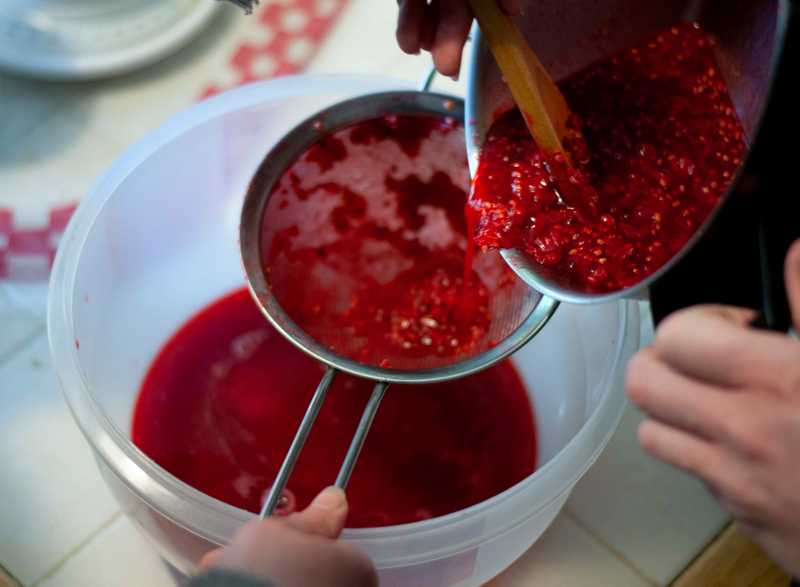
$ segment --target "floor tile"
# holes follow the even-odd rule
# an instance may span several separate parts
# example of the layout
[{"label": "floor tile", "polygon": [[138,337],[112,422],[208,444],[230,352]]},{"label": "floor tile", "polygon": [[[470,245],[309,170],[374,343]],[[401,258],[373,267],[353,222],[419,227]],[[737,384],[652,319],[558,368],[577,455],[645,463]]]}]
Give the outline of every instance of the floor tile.
[{"label": "floor tile", "polygon": [[27,584],[36,580],[112,517],[119,509],[99,476],[89,448],[72,419],[50,365],[46,337],[42,335],[27,347],[14,355],[0,370],[0,462],[4,463],[0,477],[0,538],[0,563]]},{"label": "floor tile", "polygon": [[571,587],[588,586],[641,587],[651,584],[626,565],[566,516],[561,514],[536,544],[507,570],[484,587]]},{"label": "floor tile", "polygon": [[167,570],[151,546],[126,517],[120,516],[109,526],[100,531],[83,549],[35,587],[176,587]]},{"label": "floor tile", "polygon": [[635,408],[629,407],[608,447],[598,461],[576,487],[566,507],[585,528],[628,560],[633,562],[642,573],[662,586],[670,582],[696,555],[699,550],[723,527],[728,518],[699,481],[647,456],[636,443],[636,431],[642,416]]},{"label": "floor tile", "polygon": [[649,302],[639,302],[640,328],[640,346],[644,346],[648,345],[652,342],[654,334],[654,328],[651,310]]}]

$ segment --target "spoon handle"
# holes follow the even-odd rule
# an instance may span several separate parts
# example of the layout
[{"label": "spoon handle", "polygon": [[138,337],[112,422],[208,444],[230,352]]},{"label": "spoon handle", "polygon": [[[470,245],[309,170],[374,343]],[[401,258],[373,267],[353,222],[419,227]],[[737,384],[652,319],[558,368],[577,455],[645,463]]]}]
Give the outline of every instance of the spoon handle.
[{"label": "spoon handle", "polygon": [[542,149],[551,154],[560,153],[566,155],[561,140],[565,132],[569,109],[563,96],[514,22],[500,9],[495,0],[468,0],[483,34],[517,105],[523,114],[527,124],[536,142]]}]

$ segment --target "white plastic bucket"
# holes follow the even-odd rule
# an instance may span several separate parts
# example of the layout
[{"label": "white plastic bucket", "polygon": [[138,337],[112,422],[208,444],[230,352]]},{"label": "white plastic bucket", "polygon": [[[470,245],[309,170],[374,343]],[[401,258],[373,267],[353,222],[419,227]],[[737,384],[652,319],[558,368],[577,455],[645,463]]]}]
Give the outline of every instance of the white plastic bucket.
[{"label": "white plastic bucket", "polygon": [[[52,274],[48,318],[51,353],[69,405],[95,453],[102,474],[122,506],[170,564],[189,574],[205,551],[229,539],[253,515],[206,496],[164,471],[130,442],[131,414],[139,387],[149,363],[172,332],[203,306],[244,283],[237,242],[239,212],[246,186],[267,149],[289,129],[315,111],[340,100],[366,93],[408,88],[408,84],[380,77],[285,77],[247,86],[200,103],[179,115],[126,152],[96,184],[76,212],[63,239]],[[365,550],[380,571],[382,586],[478,586],[506,568],[543,533],[565,502],[573,486],[600,453],[619,421],[625,402],[621,379],[626,361],[638,346],[638,314],[635,304],[622,302],[588,307],[561,306],[543,332],[513,357],[532,397],[537,419],[540,468],[525,480],[489,500],[450,515],[414,524],[370,529],[347,530],[344,537]]]}]

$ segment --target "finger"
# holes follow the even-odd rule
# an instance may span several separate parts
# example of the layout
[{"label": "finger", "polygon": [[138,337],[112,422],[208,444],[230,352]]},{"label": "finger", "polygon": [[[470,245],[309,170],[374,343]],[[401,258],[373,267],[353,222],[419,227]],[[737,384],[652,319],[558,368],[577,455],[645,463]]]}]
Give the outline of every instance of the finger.
[{"label": "finger", "polygon": [[522,0],[499,0],[499,4],[504,11],[508,14],[513,16],[522,14]]},{"label": "finger", "polygon": [[717,446],[708,441],[690,433],[649,418],[641,423],[638,430],[638,439],[644,450],[653,456],[684,471],[695,475],[719,490],[719,477],[715,472],[723,458],[723,451]]},{"label": "finger", "polygon": [[[373,565],[367,556],[353,545],[338,540],[329,548],[309,560],[307,564],[317,568],[317,579],[324,578],[324,585],[328,587],[379,587],[378,577]],[[292,583],[293,584],[308,586],[321,585],[319,581],[314,582]],[[280,585],[290,585],[287,582]]]},{"label": "finger", "polygon": [[729,394],[722,390],[689,378],[673,370],[658,358],[654,350],[648,347],[639,351],[629,364],[626,376],[626,387],[631,401],[645,412],[658,420],[701,435],[707,439],[719,440],[724,438],[735,407]]},{"label": "finger", "polygon": [[701,379],[709,383],[726,387],[763,387],[783,392],[786,383],[799,381],[800,375],[792,376],[795,371],[800,371],[800,346],[787,339],[785,335],[753,329],[748,326],[754,315],[753,310],[723,306],[697,306],[671,314],[658,327],[653,345],[658,355],[673,368],[689,376]]},{"label": "finger", "polygon": [[[297,507],[297,500],[293,492],[289,488],[284,488],[272,513],[272,517],[284,517],[296,511]],[[262,503],[266,500],[272,488],[270,485],[262,494]]]},{"label": "finger", "polygon": [[[756,469],[752,465],[734,457],[720,474],[716,485],[719,495],[718,500],[721,506],[739,521],[755,526],[765,524],[771,519],[774,506],[774,497],[771,492],[763,482],[763,473]],[[778,518],[783,517],[786,513],[779,511]]]},{"label": "finger", "polygon": [[459,72],[463,48],[468,35],[472,20],[472,15],[466,3],[461,0],[437,0],[440,18],[436,30],[432,51],[436,68],[444,75],[456,77]]},{"label": "finger", "polygon": [[424,23],[423,19],[426,11],[426,4],[425,0],[400,0],[399,8],[398,23],[396,33],[396,37],[399,47],[405,52],[411,54],[415,54],[419,53],[421,46],[421,34]]},{"label": "finger", "polygon": [[787,460],[785,455],[793,429],[796,427],[793,402],[762,392],[746,392],[729,395],[722,425],[720,437],[738,459],[755,467]]},{"label": "finger", "polygon": [[689,378],[671,369],[658,358],[652,349],[646,348],[639,352],[630,362],[626,376],[626,387],[632,402],[653,418],[661,422],[701,436],[705,439],[727,448],[733,456],[753,462],[772,462],[779,458],[780,447],[785,444],[786,430],[791,428],[793,424],[786,424],[787,402],[781,398],[774,398],[763,393],[744,390],[733,395],[728,391]]},{"label": "finger", "polygon": [[420,45],[423,50],[430,51],[433,46],[439,19],[439,8],[437,0],[433,0],[425,7],[420,34]]},{"label": "finger", "polygon": [[328,487],[317,496],[306,509],[301,512],[292,514],[286,518],[287,523],[301,531],[333,539],[338,537],[344,527],[348,511],[348,504],[344,493],[340,488]]},{"label": "finger", "polygon": [[711,443],[692,434],[655,420],[645,420],[639,427],[638,437],[643,448],[654,457],[696,476],[707,485],[711,487],[724,507],[742,519],[752,521],[764,519],[769,511],[769,495],[758,481],[751,464],[747,463],[723,447]]},{"label": "finger", "polygon": [[217,560],[221,549],[215,549],[208,552],[201,558],[199,566],[202,569],[206,569],[216,565]]},{"label": "finger", "polygon": [[720,506],[739,522],[745,525],[749,528],[755,529],[764,525],[767,519],[766,513],[755,509],[747,505],[728,498],[722,494],[717,500]]},{"label": "finger", "polygon": [[781,522],[790,518],[783,514],[782,519],[770,521],[766,523],[742,523],[742,527],[750,536],[770,557],[774,561],[786,571],[794,576],[800,576],[800,558],[797,551],[798,535],[796,526],[785,527]]},{"label": "finger", "polygon": [[792,319],[795,331],[800,332],[800,240],[797,240],[790,248],[787,254],[785,262],[785,280],[786,288],[792,315]]}]

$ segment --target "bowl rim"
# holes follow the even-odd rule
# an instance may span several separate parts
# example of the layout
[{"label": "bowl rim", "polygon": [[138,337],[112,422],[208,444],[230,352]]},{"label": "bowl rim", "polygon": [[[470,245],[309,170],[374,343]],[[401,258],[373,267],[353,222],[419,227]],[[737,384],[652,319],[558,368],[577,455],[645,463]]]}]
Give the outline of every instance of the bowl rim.
[{"label": "bowl rim", "polygon": [[[184,110],[125,151],[95,183],[74,214],[64,234],[56,256],[50,281],[47,316],[50,353],[64,395],[75,420],[98,458],[136,496],[167,519],[213,543],[224,544],[237,529],[256,515],[205,495],[166,471],[148,457],[114,424],[95,400],[84,376],[72,335],[75,282],[86,241],[99,214],[121,184],[140,164],[177,137],[220,116],[274,100],[298,95],[298,85],[305,85],[304,95],[317,86],[322,92],[338,88],[349,92],[354,87],[369,87],[369,91],[406,89],[414,86],[410,81],[374,75],[297,75],[254,83],[218,95]],[[471,522],[504,501],[524,499],[523,492],[532,486],[543,485],[557,474],[563,477],[551,499],[527,511],[526,515],[491,531],[448,544],[437,550],[413,555],[400,553],[376,562],[383,568],[438,559],[463,551],[513,529],[552,504],[567,492],[599,456],[616,428],[626,404],[618,379],[626,352],[638,347],[638,309],[635,303],[620,301],[615,353],[600,385],[602,394],[594,411],[578,431],[554,457],[520,482],[487,500],[445,516],[419,522],[378,528],[346,529],[342,537],[363,545],[451,530],[455,524]],[[581,445],[582,439],[598,426],[602,416],[611,422],[600,441],[591,450]],[[555,458],[588,452],[580,463]],[[608,411],[613,409],[612,394],[619,395],[615,413]]]}]

